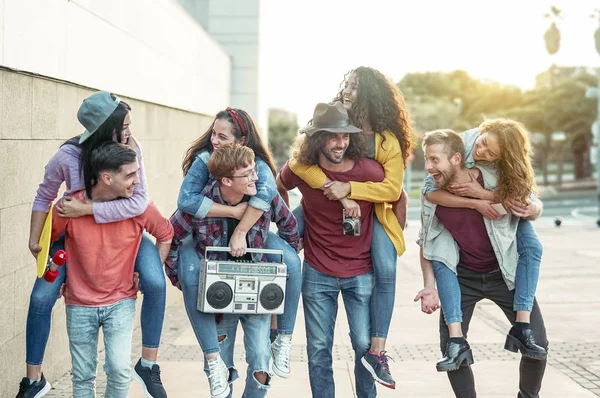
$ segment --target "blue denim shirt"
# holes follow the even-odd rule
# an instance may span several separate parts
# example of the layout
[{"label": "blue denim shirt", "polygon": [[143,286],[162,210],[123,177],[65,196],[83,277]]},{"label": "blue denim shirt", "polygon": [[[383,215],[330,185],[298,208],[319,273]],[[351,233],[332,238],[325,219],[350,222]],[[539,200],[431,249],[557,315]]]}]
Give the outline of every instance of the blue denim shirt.
[{"label": "blue denim shirt", "polygon": [[[185,177],[180,189],[178,200],[178,208],[182,211],[200,219],[205,218],[213,204],[213,200],[201,194],[202,191],[208,183],[214,179],[208,170],[208,162],[210,158],[210,152],[204,151],[197,155],[193,163]],[[255,208],[263,211],[267,211],[271,208],[271,204],[276,194],[276,183],[272,172],[267,163],[257,157],[256,162],[258,170],[258,181],[256,182],[257,194],[250,199],[249,205]]]},{"label": "blue denim shirt", "polygon": [[[460,135],[463,141],[465,149],[464,160],[466,168],[470,169],[475,166],[475,160],[473,156],[473,151],[475,146],[475,142],[480,133],[478,127],[473,129],[469,130],[462,133]],[[421,192],[422,195],[438,190],[436,186],[432,176],[428,173],[425,177]],[[486,166],[490,167],[492,165],[486,162]]]}]

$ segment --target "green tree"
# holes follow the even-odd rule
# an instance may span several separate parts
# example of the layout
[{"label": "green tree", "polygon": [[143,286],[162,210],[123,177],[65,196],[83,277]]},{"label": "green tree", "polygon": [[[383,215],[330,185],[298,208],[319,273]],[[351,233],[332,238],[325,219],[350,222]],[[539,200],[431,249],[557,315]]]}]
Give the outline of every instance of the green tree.
[{"label": "green tree", "polygon": [[[502,117],[509,117],[523,122],[530,131],[543,133],[544,141],[536,145],[537,161],[541,168],[546,182],[549,159],[557,160],[559,167],[559,181],[562,177],[561,173],[563,161],[572,157],[576,166],[575,173],[576,178],[582,178],[589,175],[590,126],[595,116],[594,100],[585,99],[585,88],[595,84],[595,77],[586,72],[584,68],[559,68],[553,67],[537,76],[538,83],[534,89],[523,93],[519,88],[473,78],[463,71],[414,73],[408,74],[397,84],[405,96],[417,131],[422,133],[440,128],[450,128],[458,132],[475,127],[485,118]],[[552,148],[552,132],[565,131],[567,140],[557,148]]]},{"label": "green tree", "polygon": [[269,143],[277,168],[280,169],[290,157],[290,147],[294,141],[297,135],[299,127],[297,121],[296,115],[281,109],[269,109],[269,124],[268,131]]}]

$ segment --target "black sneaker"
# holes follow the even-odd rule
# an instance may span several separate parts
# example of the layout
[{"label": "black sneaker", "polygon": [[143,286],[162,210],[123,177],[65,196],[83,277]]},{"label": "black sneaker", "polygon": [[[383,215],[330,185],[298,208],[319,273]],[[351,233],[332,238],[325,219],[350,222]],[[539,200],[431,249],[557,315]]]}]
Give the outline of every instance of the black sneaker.
[{"label": "black sneaker", "polygon": [[29,378],[24,377],[20,383],[19,393],[17,394],[16,398],[39,398],[44,396],[50,391],[51,387],[50,383],[47,382],[43,374],[42,375],[40,381],[30,384]]},{"label": "black sneaker", "polygon": [[386,351],[381,351],[379,355],[375,355],[368,351],[361,359],[363,365],[371,374],[374,380],[386,387],[393,389],[395,389],[395,382],[391,376],[389,369],[388,360],[388,356],[386,355]]},{"label": "black sneaker", "polygon": [[160,374],[160,367],[156,363],[151,369],[141,365],[141,357],[134,367],[134,371],[132,376],[134,380],[141,384],[144,389],[145,396],[148,398],[167,398],[167,394],[161,381]]}]

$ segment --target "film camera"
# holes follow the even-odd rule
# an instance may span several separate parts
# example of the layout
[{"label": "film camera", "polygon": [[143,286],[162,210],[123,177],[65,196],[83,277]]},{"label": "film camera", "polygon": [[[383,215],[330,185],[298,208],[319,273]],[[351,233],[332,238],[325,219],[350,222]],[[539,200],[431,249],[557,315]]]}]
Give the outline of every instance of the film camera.
[{"label": "film camera", "polygon": [[247,261],[243,262],[231,261],[210,260],[208,255],[212,252],[230,252],[230,247],[207,247],[200,266],[199,292],[197,306],[197,310],[208,313],[270,314],[282,314],[284,309],[287,268],[283,258],[283,251],[279,250],[259,249],[246,249],[251,253],[274,254],[281,256],[281,262],[257,262]]},{"label": "film camera", "polygon": [[348,235],[359,236],[360,234],[360,219],[356,219],[350,216],[345,215],[347,210],[343,209],[343,215],[342,230],[344,235]]}]

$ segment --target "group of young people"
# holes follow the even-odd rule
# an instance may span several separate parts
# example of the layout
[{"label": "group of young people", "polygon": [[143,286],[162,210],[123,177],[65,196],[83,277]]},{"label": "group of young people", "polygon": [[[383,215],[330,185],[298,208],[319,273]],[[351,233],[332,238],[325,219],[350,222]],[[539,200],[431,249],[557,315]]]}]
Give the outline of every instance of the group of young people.
[{"label": "group of young people", "polygon": [[[64,248],[70,257],[53,284],[39,278],[33,288],[27,320],[27,373],[21,382],[17,398],[42,398],[50,389],[41,368],[50,328],[52,306],[61,295],[65,297],[74,397],[95,397],[98,333],[102,326],[106,353],[107,397],[127,397],[131,377],[142,384],[147,397],[167,397],[157,361],[165,311],[166,284],[162,266],[172,284],[181,290],[188,317],[204,356],[211,398],[231,397],[233,382],[238,376],[233,357],[238,323],[242,326],[248,367],[243,397],[263,397],[270,391],[272,374],[289,378],[292,341],[300,295],[304,308],[310,385],[313,397],[335,397],[332,361],[334,330],[340,292],[346,310],[355,357],[355,392],[358,397],[375,397],[376,383],[395,389],[385,347],[394,308],[397,258],[404,253],[407,196],[402,186],[406,161],[413,148],[411,125],[405,100],[391,81],[374,68],[360,67],[349,72],[333,101],[316,105],[312,121],[299,131],[292,158],[278,171],[250,116],[241,109],[228,108],[218,113],[207,131],[187,149],[182,166],[184,177],[174,214],[166,220],[148,198],[140,144],[131,134],[132,109],[112,93],[96,92],[83,101],[77,116],[86,131],[66,141],[48,163],[33,205],[29,246],[34,257],[42,250],[37,244],[48,211],[54,212],[51,253]],[[534,298],[543,250],[530,222],[541,214],[542,204],[536,197],[527,131],[518,121],[496,118],[460,135],[450,130],[439,130],[425,134],[423,145],[428,175],[422,190],[422,226],[419,237],[424,287],[417,295],[423,312],[431,314],[440,308],[440,342],[444,357],[436,365],[438,371],[446,371],[457,397],[475,397],[472,351],[465,337],[476,302],[487,297],[500,306],[513,326],[506,337],[505,349],[521,352],[519,397],[537,397],[546,364],[547,341],[541,313]],[[207,246],[231,247],[220,258],[273,261],[272,255],[246,251],[250,248],[283,250],[288,275],[283,314],[211,314],[197,310],[201,262]],[[142,352],[132,371],[130,359],[135,302],[138,290],[144,294],[141,308]],[[290,211],[288,191],[297,188],[302,194],[301,205]],[[67,185],[65,195],[51,207],[63,182]],[[270,230],[271,221],[276,224],[277,234]]]}]

